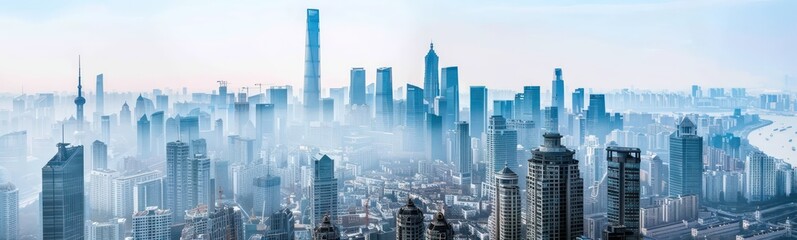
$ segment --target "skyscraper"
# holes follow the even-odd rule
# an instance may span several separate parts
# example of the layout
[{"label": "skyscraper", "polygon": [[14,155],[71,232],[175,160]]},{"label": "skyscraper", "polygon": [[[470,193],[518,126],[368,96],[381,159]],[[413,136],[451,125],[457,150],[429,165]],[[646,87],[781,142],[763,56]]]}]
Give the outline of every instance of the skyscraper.
[{"label": "skyscraper", "polygon": [[578,114],[583,110],[584,104],[584,88],[576,88],[573,93],[572,96],[572,105],[571,109],[572,113],[577,115]]},{"label": "skyscraper", "polygon": [[488,92],[486,87],[482,86],[470,86],[470,136],[477,138],[481,138],[481,134],[484,132],[487,127],[487,106]]},{"label": "skyscraper", "polygon": [[694,195],[700,196],[702,192],[703,154],[703,141],[702,137],[697,135],[697,127],[689,118],[684,117],[670,136],[669,151],[670,157],[669,196]]},{"label": "skyscraper", "polygon": [[420,141],[425,142],[428,147],[426,150],[427,155],[427,159],[432,160],[439,160],[446,161],[446,153],[444,148],[443,141],[442,120],[440,116],[432,113],[426,113],[426,141]]},{"label": "skyscraper", "polygon": [[424,239],[424,219],[423,212],[416,206],[412,198],[408,198],[407,204],[399,209],[395,219],[396,219],[396,239],[407,240],[419,240]]},{"label": "skyscraper", "polygon": [[[114,216],[129,219],[133,212],[145,209],[136,209],[135,192],[135,186],[140,183],[150,181],[161,177],[161,173],[158,171],[149,171],[145,172],[141,172],[130,175],[118,177],[114,181],[114,189],[113,196],[115,200],[114,207]],[[160,206],[158,207],[164,208],[164,206]],[[142,207],[148,207],[147,205]]]},{"label": "skyscraper", "polygon": [[454,231],[452,226],[447,222],[443,213],[441,212],[437,212],[428,226],[426,232],[426,240],[454,240]]},{"label": "skyscraper", "polygon": [[98,74],[96,77],[96,107],[95,112],[99,115],[103,115],[104,113],[104,78],[103,74]]},{"label": "skyscraper", "polygon": [[541,99],[540,86],[524,86],[524,107],[529,110],[523,111],[523,112],[526,117],[523,119],[532,120],[538,127],[542,127],[541,118]]},{"label": "skyscraper", "polygon": [[294,216],[292,212],[289,208],[284,208],[270,214],[266,223],[265,239],[272,240],[291,240],[295,239],[294,234],[294,230],[295,220]]},{"label": "skyscraper", "polygon": [[122,107],[119,114],[119,124],[120,128],[127,132],[130,127],[132,122],[131,112],[128,104],[125,102],[122,106]]},{"label": "skyscraper", "polygon": [[382,131],[392,131],[393,123],[393,99],[392,76],[392,68],[388,67],[377,68],[377,74],[375,104],[376,125],[376,129]]},{"label": "skyscraper", "polygon": [[507,121],[507,127],[516,131],[517,133],[518,144],[528,151],[538,146],[538,139],[540,135],[533,121],[530,120],[515,119]]},{"label": "skyscraper", "polygon": [[580,176],[580,172],[578,168],[578,160],[573,158],[575,152],[564,147],[561,143],[562,136],[557,133],[545,133],[544,138],[544,144],[532,151],[532,158],[528,160],[527,191],[527,205],[526,212],[527,224],[526,239],[573,239],[583,234],[583,180]]},{"label": "skyscraper", "polygon": [[209,221],[210,239],[244,239],[244,231],[242,211],[238,206],[229,206],[217,203],[215,210],[208,214]]},{"label": "skyscraper", "polygon": [[319,35],[320,30],[319,25],[320,18],[318,9],[307,9],[307,25],[305,65],[304,82],[304,96],[305,118],[306,121],[314,121],[318,120],[320,97],[320,61],[319,50],[320,46]]},{"label": "skyscraper", "polygon": [[[2,178],[2,172],[0,172],[0,239],[5,239],[12,240],[17,239],[19,230],[19,190],[14,184]],[[2,171],[1,167],[0,171]]]},{"label": "skyscraper", "polygon": [[441,90],[440,95],[444,97],[446,101],[446,105],[443,118],[444,119],[443,126],[446,131],[454,129],[455,123],[459,121],[459,95],[458,72],[458,67],[454,66],[446,67],[441,69]]},{"label": "skyscraper", "polygon": [[492,115],[500,115],[504,117],[506,119],[514,119],[514,101],[512,100],[494,100],[493,103],[494,114]]},{"label": "skyscraper", "polygon": [[149,157],[150,151],[150,147],[151,143],[150,136],[150,122],[145,114],[137,121],[137,154],[139,158]]},{"label": "skyscraper", "polygon": [[107,116],[101,116],[101,141],[106,144],[106,145],[110,143],[110,135],[111,123],[110,116],[105,115]]},{"label": "skyscraper", "polygon": [[172,222],[173,214],[171,210],[167,209],[159,209],[156,207],[146,207],[148,208],[144,211],[137,212],[133,214],[132,231],[133,238],[139,240],[153,240],[170,239],[170,229]]},{"label": "skyscraper", "polygon": [[249,112],[250,106],[247,101],[239,101],[234,104],[234,115],[235,131],[234,129],[235,134],[242,136],[250,136],[248,132],[246,131],[246,127],[250,121],[250,117]]},{"label": "skyscraper", "polygon": [[366,91],[365,87],[366,85],[366,72],[364,68],[352,68],[350,71],[349,101],[351,105],[366,105],[365,93]]},{"label": "skyscraper", "polygon": [[544,111],[544,124],[545,132],[556,133],[560,132],[559,131],[559,110],[561,110],[557,107],[552,106],[550,107],[546,107]]},{"label": "skyscraper", "polygon": [[668,170],[665,167],[661,158],[657,155],[652,155],[650,158],[650,164],[649,168],[650,174],[650,184],[651,194],[656,196],[661,195],[665,192],[664,183],[667,179],[666,178]]},{"label": "skyscraper", "polygon": [[[555,77],[552,83],[552,100],[551,105],[558,108],[558,113],[557,117],[558,121],[562,121],[565,119],[565,114],[566,110],[565,105],[565,95],[564,82],[562,78],[562,68],[555,68]],[[561,126],[561,122],[557,123]]]},{"label": "skyscraper", "polygon": [[425,89],[423,98],[427,104],[431,105],[436,97],[440,95],[438,64],[439,59],[433,48],[433,43],[430,43],[430,48],[428,52],[425,57],[424,79],[424,83],[423,88]]},{"label": "skyscraper", "polygon": [[166,184],[166,208],[178,212],[183,212],[192,208],[195,206],[192,192],[194,182],[192,182],[192,162],[189,156],[189,146],[184,142],[179,141],[175,142],[171,142],[167,144],[167,161]]},{"label": "skyscraper", "polygon": [[165,137],[164,133],[165,129],[165,116],[163,111],[158,111],[150,114],[150,129],[151,149],[153,154],[157,156],[163,156],[163,152],[165,151]]},{"label": "skyscraper", "polygon": [[258,150],[264,148],[264,142],[270,145],[275,143],[276,131],[275,133],[276,122],[275,113],[275,109],[273,104],[256,104],[256,114],[255,118],[256,126],[256,132],[255,143]]},{"label": "skyscraper", "polygon": [[87,100],[83,97],[82,92],[82,78],[80,62],[80,56],[79,58],[79,68],[77,92],[77,96],[74,101],[76,105],[76,118],[77,122],[78,130],[82,131],[83,130],[84,120],[84,111],[83,107]]},{"label": "skyscraper", "polygon": [[154,178],[156,179],[148,180],[136,183],[133,188],[133,198],[134,202],[133,207],[134,211],[144,211],[149,206],[165,207],[163,196],[164,193],[163,178]]},{"label": "skyscraper", "polygon": [[493,208],[490,214],[489,221],[489,225],[490,239],[499,239],[516,240],[523,239],[521,228],[521,202],[520,189],[518,185],[518,175],[508,167],[504,165],[503,169],[497,172],[493,181],[495,191],[495,195],[493,199]]},{"label": "skyscraper", "polygon": [[[178,118],[179,124],[179,136],[178,140],[188,143],[192,141],[200,138],[199,131],[199,121],[198,117],[194,116],[185,116]],[[167,131],[168,129],[168,123],[167,125]]]},{"label": "skyscraper", "polygon": [[253,203],[254,211],[257,215],[266,216],[281,209],[281,205],[282,199],[280,190],[281,178],[277,176],[269,175],[263,177],[258,177],[254,179],[254,185],[255,189],[253,195]]},{"label": "skyscraper", "polygon": [[84,208],[85,204],[84,187],[84,157],[83,146],[68,147],[69,143],[58,143],[58,152],[42,169],[42,190],[40,199],[42,209],[43,239],[84,239],[85,212]]},{"label": "skyscraper", "polygon": [[471,138],[469,134],[469,123],[462,121],[456,123],[455,132],[452,147],[452,160],[457,168],[457,172],[460,176],[461,184],[465,194],[470,194],[470,186],[472,182],[472,157]]},{"label": "skyscraper", "polygon": [[334,161],[326,155],[324,155],[319,159],[313,160],[313,172],[310,193],[312,211],[312,225],[318,225],[326,214],[333,219],[337,219],[338,213],[337,215],[338,200],[337,195],[338,191],[337,180],[334,173]]},{"label": "skyscraper", "polygon": [[322,98],[321,100],[322,116],[322,121],[324,122],[331,123],[334,121],[335,111],[335,99],[331,98]]},{"label": "skyscraper", "polygon": [[156,106],[155,111],[159,111],[168,112],[169,108],[169,96],[167,95],[156,95]]},{"label": "skyscraper", "polygon": [[92,240],[121,239],[124,238],[124,225],[126,221],[123,219],[115,218],[107,221],[98,222],[94,221],[86,227],[88,227],[87,240]]},{"label": "skyscraper", "polygon": [[640,194],[641,190],[640,185],[640,170],[641,156],[640,149],[634,148],[610,146],[606,148],[607,154],[607,170],[608,222],[610,226],[618,227],[622,226],[627,230],[632,231],[634,236],[639,236],[640,220]]},{"label": "skyscraper", "polygon": [[424,140],[424,117],[427,111],[424,106],[424,90],[416,86],[407,83],[406,88],[406,112],[407,110],[405,123],[406,125],[403,142],[403,147],[405,151],[418,152],[423,152],[425,147]]},{"label": "skyscraper", "polygon": [[760,151],[753,151],[745,159],[745,170],[744,174],[746,186],[745,196],[749,202],[758,202],[770,200],[776,196],[776,160]]},{"label": "skyscraper", "polygon": [[108,169],[108,158],[107,145],[99,140],[95,140],[92,144],[92,169]]},{"label": "skyscraper", "polygon": [[90,202],[91,218],[95,221],[106,221],[112,217],[114,213],[114,204],[115,200],[113,195],[114,191],[114,186],[113,182],[115,177],[119,174],[115,170],[101,169],[95,169],[91,171],[90,181],[91,187],[89,202]]},{"label": "skyscraper", "polygon": [[[490,180],[495,179],[494,174],[500,171],[506,166],[513,168],[517,168],[517,155],[516,151],[517,147],[517,130],[507,128],[506,118],[499,116],[491,116],[489,128],[487,132],[486,146],[487,150],[487,166],[488,164],[486,179]],[[487,184],[493,186],[491,182],[486,181]]]},{"label": "skyscraper", "polygon": [[325,215],[321,223],[316,226],[313,232],[313,240],[340,240],[340,234],[336,226],[334,226],[329,216]]},{"label": "skyscraper", "polygon": [[606,113],[605,102],[605,96],[602,94],[589,94],[589,104],[588,109],[586,115],[586,135],[596,135],[600,140],[604,139],[609,132],[608,127],[608,117]]}]

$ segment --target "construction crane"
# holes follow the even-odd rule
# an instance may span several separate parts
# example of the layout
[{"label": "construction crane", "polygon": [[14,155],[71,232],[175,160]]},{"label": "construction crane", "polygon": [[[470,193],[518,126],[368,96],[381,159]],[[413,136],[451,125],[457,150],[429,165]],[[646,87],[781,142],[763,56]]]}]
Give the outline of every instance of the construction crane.
[{"label": "construction crane", "polygon": [[228,82],[224,80],[218,80],[217,83],[219,83],[220,87],[226,87],[228,84]]},{"label": "construction crane", "polygon": [[259,91],[259,93],[262,93],[262,89],[263,85],[262,83],[255,83],[257,84],[253,84],[258,87]]}]

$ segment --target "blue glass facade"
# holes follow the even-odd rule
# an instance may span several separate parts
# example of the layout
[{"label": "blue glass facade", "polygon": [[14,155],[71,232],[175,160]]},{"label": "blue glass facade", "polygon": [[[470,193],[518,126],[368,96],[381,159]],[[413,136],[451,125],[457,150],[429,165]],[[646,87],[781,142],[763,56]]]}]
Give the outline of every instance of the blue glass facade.
[{"label": "blue glass facade", "polygon": [[84,155],[83,146],[68,147],[68,144],[60,143],[58,147],[58,152],[42,169],[42,190],[40,199],[42,208],[43,239],[84,239],[85,208],[84,179]]},{"label": "blue glass facade", "polygon": [[470,86],[470,124],[471,122],[470,136],[479,138],[486,129],[487,120],[487,106],[488,92],[486,87],[482,86]]},{"label": "blue glass facade", "polygon": [[319,50],[320,46],[319,33],[320,32],[319,23],[320,18],[318,9],[307,9],[307,24],[306,47],[305,63],[304,84],[304,92],[305,120],[312,121],[318,120],[320,95],[320,63]]}]

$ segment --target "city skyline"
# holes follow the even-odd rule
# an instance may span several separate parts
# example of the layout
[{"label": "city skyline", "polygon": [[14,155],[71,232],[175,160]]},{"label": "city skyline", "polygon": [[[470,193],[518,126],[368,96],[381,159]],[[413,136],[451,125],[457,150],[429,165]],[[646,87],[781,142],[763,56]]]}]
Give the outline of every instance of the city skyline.
[{"label": "city skyline", "polygon": [[[305,19],[299,16],[307,7],[324,10],[321,63],[324,75],[320,84],[323,97],[329,88],[347,85],[349,68],[365,67],[367,83],[375,82],[375,68],[394,67],[395,87],[407,83],[423,87],[424,65],[419,63],[432,41],[440,58],[439,67],[460,66],[460,85],[484,85],[497,89],[513,89],[527,85],[548,86],[550,68],[561,67],[567,72],[568,90],[575,86],[602,89],[601,82],[651,89],[668,89],[666,82],[730,87],[734,86],[770,89],[785,85],[785,75],[797,76],[797,66],[789,59],[797,50],[790,42],[797,40],[793,32],[780,30],[793,29],[797,18],[783,11],[797,4],[786,1],[659,1],[641,4],[612,1],[593,3],[571,1],[555,4],[530,3],[500,4],[439,2],[435,3],[364,3],[348,5],[306,2],[285,2],[234,4],[229,5],[210,3],[188,6],[178,3],[161,5],[148,2],[137,4],[112,4],[67,2],[38,9],[23,3],[9,4],[5,11],[0,10],[0,24],[12,37],[0,41],[0,49],[10,57],[0,61],[0,80],[7,83],[0,87],[0,93],[47,92],[73,88],[74,55],[83,55],[84,76],[104,74],[106,91],[149,92],[151,88],[142,86],[160,83],[158,87],[178,90],[186,84],[193,91],[214,89],[218,80],[230,81],[233,92],[241,91],[240,87],[254,87],[254,83],[301,86],[303,43]],[[22,43],[35,44],[36,48],[14,48]],[[639,21],[632,23],[621,19],[640,16]],[[444,6],[453,9],[444,13],[433,11]],[[46,34],[62,36],[57,40],[41,36]],[[83,92],[94,92],[94,86],[87,86]],[[376,18],[374,12],[390,12]],[[639,77],[649,80],[640,86]],[[36,68],[47,68],[48,72],[39,72]]]},{"label": "city skyline", "polygon": [[[233,3],[216,7],[219,14],[195,19],[193,27],[215,18],[202,34],[216,33],[214,27],[245,19],[252,21],[226,29],[227,33],[169,48],[148,64],[174,60],[183,64],[139,68],[136,74],[155,76],[156,82],[135,81],[123,92],[115,91],[114,73],[87,74],[85,56],[79,54],[70,85],[53,92],[0,93],[0,239],[120,239],[351,240],[642,239],[790,239],[797,235],[797,173],[797,91],[790,90],[787,77],[782,86],[752,79],[772,75],[772,70],[740,75],[762,66],[786,69],[778,57],[760,49],[779,46],[777,41],[766,41],[776,28],[758,29],[766,35],[743,35],[745,45],[763,41],[769,45],[737,49],[733,58],[709,59],[712,51],[738,44],[739,38],[727,34],[747,33],[735,20],[709,26],[703,24],[765,6],[784,4],[773,1],[663,0],[645,3],[630,3],[612,0],[591,3],[567,1],[562,3],[403,3],[305,6],[304,11],[290,11],[305,3]],[[124,34],[134,34],[153,22],[169,20],[169,13],[204,13],[212,3],[187,6],[177,2],[154,6],[145,2],[140,5],[83,3],[61,3],[38,9],[18,9],[25,17],[83,6],[127,6],[118,18],[139,17]],[[275,16],[286,30],[268,40],[293,39],[267,58],[282,61],[250,72],[248,64],[249,45],[236,44],[238,31]],[[278,65],[279,83],[246,83],[252,78],[207,80],[219,73],[258,74]],[[416,71],[401,65],[383,64],[396,49],[413,56],[411,61],[422,68],[418,80],[405,74]],[[454,49],[474,44],[462,50],[447,51],[435,38],[413,51],[403,51],[429,27]],[[690,38],[659,55],[645,55],[650,46],[671,44],[677,36],[651,29],[679,29]],[[304,80],[293,81],[291,57],[302,56],[290,46],[304,41]],[[187,50],[208,39],[216,45],[193,53],[192,61],[180,62],[174,49]],[[366,64],[339,68],[337,59],[359,59],[362,49],[371,54]],[[372,32],[371,25],[398,20],[416,23],[395,28],[388,24]],[[382,7],[391,10],[375,18],[357,10]],[[45,60],[33,78],[56,74]],[[225,65],[192,66],[208,57]],[[669,58],[684,52],[705,60]],[[708,48],[701,37],[721,36]],[[282,10],[277,13],[248,14],[264,8]],[[197,34],[190,28],[179,28],[181,37]],[[118,37],[110,30],[92,40]],[[542,74],[535,68],[561,61]],[[295,29],[302,29],[305,40],[292,38]],[[552,30],[534,39],[527,39],[540,29]],[[225,11],[243,6],[238,15],[226,15]],[[482,35],[461,38],[459,30]],[[344,80],[338,85],[335,74],[342,69]],[[718,73],[734,75],[714,83]],[[367,42],[355,48],[340,48],[359,41]],[[79,32],[92,24],[65,28]],[[605,81],[583,80],[600,78],[607,73],[613,77]],[[58,19],[40,15],[41,24]],[[582,66],[608,49],[602,59]],[[557,20],[528,24],[555,15]],[[348,42],[334,41],[339,34],[352,40]],[[387,32],[398,36],[374,41]],[[117,45],[107,52],[130,51]],[[156,80],[175,72],[179,78]],[[579,17],[595,17],[582,26]],[[692,10],[704,13],[693,22]],[[302,24],[294,24],[294,15],[302,16]],[[766,54],[773,58],[750,64]],[[351,20],[359,25],[334,26]],[[142,46],[160,39],[141,39]],[[783,10],[771,10],[771,21]],[[676,19],[657,18],[675,12]],[[4,23],[4,10],[0,9],[0,28]],[[536,56],[527,51],[543,46]],[[740,53],[759,49],[756,56]],[[355,34],[344,29],[361,26]],[[789,55],[790,46],[777,53]],[[108,14],[98,7],[93,13]],[[623,18],[624,24],[609,24]],[[501,33],[514,28],[516,34]]]}]

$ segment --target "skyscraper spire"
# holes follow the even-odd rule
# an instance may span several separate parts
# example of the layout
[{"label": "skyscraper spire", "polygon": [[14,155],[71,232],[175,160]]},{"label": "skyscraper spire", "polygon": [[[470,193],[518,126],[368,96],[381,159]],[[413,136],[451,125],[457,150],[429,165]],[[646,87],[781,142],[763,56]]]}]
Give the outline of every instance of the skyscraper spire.
[{"label": "skyscraper spire", "polygon": [[86,101],[84,97],[82,95],[82,77],[81,70],[82,72],[80,56],[79,54],[78,84],[78,94],[74,101],[76,105],[76,112],[77,126],[78,130],[82,130],[83,128],[84,117],[83,116],[83,105],[84,105]]}]

